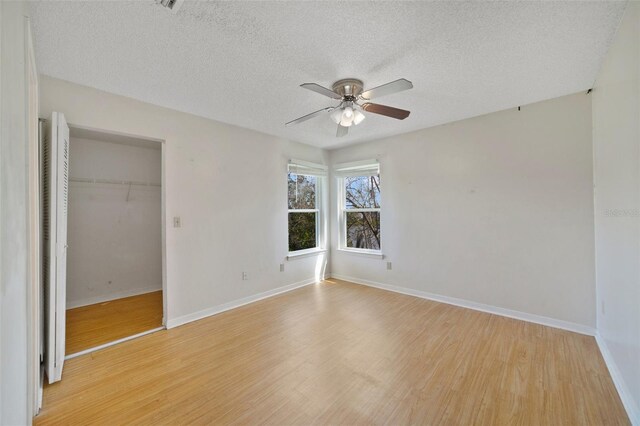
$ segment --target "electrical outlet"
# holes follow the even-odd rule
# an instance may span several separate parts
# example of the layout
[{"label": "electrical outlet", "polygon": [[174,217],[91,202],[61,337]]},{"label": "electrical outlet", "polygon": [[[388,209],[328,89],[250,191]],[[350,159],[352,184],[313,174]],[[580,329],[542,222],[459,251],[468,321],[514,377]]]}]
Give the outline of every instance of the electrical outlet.
[{"label": "electrical outlet", "polygon": [[284,263],[281,263],[279,267],[280,268],[280,272],[284,272],[285,268],[285,267]]},{"label": "electrical outlet", "polygon": [[181,226],[181,218],[178,216],[177,216],[173,218],[173,224],[174,228],[180,228]]},{"label": "electrical outlet", "polygon": [[387,262],[387,270],[392,270],[392,262]]},{"label": "electrical outlet", "polygon": [[248,274],[246,272],[242,272],[242,280],[248,280]]}]

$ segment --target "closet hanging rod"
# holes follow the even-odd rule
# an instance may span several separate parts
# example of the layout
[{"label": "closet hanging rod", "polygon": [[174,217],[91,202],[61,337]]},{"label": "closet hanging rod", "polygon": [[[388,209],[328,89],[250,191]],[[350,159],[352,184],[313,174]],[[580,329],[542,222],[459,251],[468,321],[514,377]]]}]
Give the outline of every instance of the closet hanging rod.
[{"label": "closet hanging rod", "polygon": [[157,183],[148,182],[132,181],[121,180],[103,179],[81,178],[70,178],[69,181],[72,182],[84,183],[105,184],[124,185],[128,186],[135,185],[141,186],[160,187],[161,185]]}]

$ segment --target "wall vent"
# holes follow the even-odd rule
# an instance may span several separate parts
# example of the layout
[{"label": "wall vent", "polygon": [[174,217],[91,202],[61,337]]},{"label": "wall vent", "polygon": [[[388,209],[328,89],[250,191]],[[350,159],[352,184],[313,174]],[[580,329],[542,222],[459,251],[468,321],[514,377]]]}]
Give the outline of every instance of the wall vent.
[{"label": "wall vent", "polygon": [[156,3],[169,10],[174,13],[177,13],[184,1],[185,0],[156,0]]}]

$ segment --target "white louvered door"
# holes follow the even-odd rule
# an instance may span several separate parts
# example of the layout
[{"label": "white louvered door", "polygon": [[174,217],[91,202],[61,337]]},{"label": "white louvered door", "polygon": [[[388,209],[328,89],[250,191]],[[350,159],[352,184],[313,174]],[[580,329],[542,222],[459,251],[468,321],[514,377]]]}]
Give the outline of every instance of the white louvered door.
[{"label": "white louvered door", "polygon": [[48,236],[48,246],[44,251],[49,261],[47,275],[45,282],[45,301],[47,337],[46,341],[45,362],[49,384],[61,380],[65,354],[66,277],[67,255],[67,229],[69,177],[69,129],[63,114],[54,112],[49,124],[47,157],[45,161],[45,190],[48,190],[48,197],[45,204],[45,213],[48,217],[45,228],[45,241]]}]

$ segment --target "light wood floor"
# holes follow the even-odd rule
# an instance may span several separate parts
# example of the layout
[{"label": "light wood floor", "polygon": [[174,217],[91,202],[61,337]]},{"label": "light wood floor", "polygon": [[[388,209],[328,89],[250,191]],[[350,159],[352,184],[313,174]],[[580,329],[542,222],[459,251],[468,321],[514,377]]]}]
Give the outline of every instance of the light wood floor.
[{"label": "light wood floor", "polygon": [[162,326],[163,307],[162,292],[158,291],[77,308],[66,310],[66,355],[72,354],[126,337],[130,336]]},{"label": "light wood floor", "polygon": [[62,381],[45,388],[43,409],[34,424],[230,424],[477,424],[584,425],[629,424],[594,338],[578,334],[334,280],[292,291],[167,331],[163,331],[67,361]]}]

